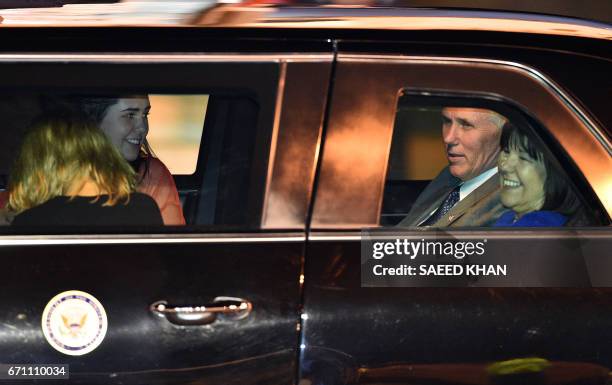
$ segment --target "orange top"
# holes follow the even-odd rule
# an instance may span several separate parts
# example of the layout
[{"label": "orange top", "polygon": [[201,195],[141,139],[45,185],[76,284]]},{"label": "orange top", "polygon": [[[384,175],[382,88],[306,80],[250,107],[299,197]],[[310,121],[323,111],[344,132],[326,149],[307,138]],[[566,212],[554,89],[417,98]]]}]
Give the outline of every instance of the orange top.
[{"label": "orange top", "polygon": [[[152,157],[150,159],[148,173],[137,187],[137,191],[151,196],[157,204],[160,210],[163,219],[164,225],[186,225],[177,189],[173,178],[170,172],[164,164],[158,158]],[[141,176],[144,171],[144,161],[140,171]]]}]

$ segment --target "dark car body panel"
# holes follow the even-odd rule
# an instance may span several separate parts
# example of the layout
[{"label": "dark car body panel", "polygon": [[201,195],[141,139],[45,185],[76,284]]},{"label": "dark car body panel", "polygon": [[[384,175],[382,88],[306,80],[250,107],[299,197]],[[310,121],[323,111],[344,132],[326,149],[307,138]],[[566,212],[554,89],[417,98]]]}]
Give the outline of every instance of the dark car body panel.
[{"label": "dark car body panel", "polygon": [[[225,383],[256,383],[291,384],[295,367],[296,316],[298,309],[300,263],[303,250],[303,242],[279,242],[262,247],[256,242],[234,244],[204,242],[168,244],[134,244],[27,246],[3,246],[1,253],[6,265],[2,284],[9,288],[20,287],[19,291],[3,290],[2,295],[5,310],[1,318],[4,329],[1,355],[6,362],[23,363],[69,363],[71,381],[75,383],[106,383],[110,381],[146,383],[185,383],[204,378],[214,378]],[[40,333],[40,311],[50,299],[49,295],[74,288],[93,293],[106,307],[110,326],[106,343],[94,352],[84,357],[66,357],[50,348]],[[177,326],[149,312],[148,305],[160,300],[179,305],[211,303],[216,296],[248,298],[255,309],[247,319],[235,321],[220,321],[204,326]],[[275,276],[280,272],[284,273],[281,281]]]},{"label": "dark car body panel", "polygon": [[[305,283],[304,323],[302,336],[301,377],[317,384],[374,383],[413,383],[422,384],[487,383],[486,366],[494,362],[526,357],[542,357],[552,362],[591,363],[600,369],[610,367],[612,353],[607,342],[611,337],[604,326],[611,315],[608,310],[612,299],[612,291],[608,288],[579,287],[584,283],[578,282],[579,270],[572,271],[572,277],[558,280],[554,287],[517,288],[509,287],[483,288],[476,282],[455,281],[448,287],[361,287],[361,267],[355,261],[361,260],[361,247],[358,235],[343,234],[344,240],[337,240],[330,232],[312,232],[307,253],[306,276],[312,278]],[[516,248],[515,258],[529,258],[529,249],[575,254],[582,253],[577,248],[567,247],[570,243],[585,244],[598,237],[597,233],[572,236],[562,232],[553,232]],[[599,245],[583,250],[589,255],[606,258],[605,250],[609,245],[609,238],[604,238]],[[497,236],[507,241],[501,247],[507,250],[518,236],[509,232],[497,232]],[[571,373],[580,373],[579,369],[564,371],[565,367],[553,368],[548,375],[566,377]],[[584,376],[581,383],[604,383],[600,376],[598,380],[586,380]],[[494,237],[492,232],[479,233],[473,237]],[[451,231],[445,234],[452,237],[457,235]],[[538,271],[525,272],[525,277]],[[414,237],[423,237],[417,231]],[[480,380],[466,380],[475,377]]]}]

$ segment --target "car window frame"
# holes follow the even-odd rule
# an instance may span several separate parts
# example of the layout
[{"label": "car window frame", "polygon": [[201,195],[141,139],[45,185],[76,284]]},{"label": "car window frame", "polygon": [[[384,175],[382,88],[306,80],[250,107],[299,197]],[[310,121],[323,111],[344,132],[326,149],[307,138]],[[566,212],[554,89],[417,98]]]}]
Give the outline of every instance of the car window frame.
[{"label": "car window frame", "polygon": [[[311,70],[313,66],[321,73],[314,84],[321,93],[322,98],[315,98],[315,102],[320,104],[318,111],[320,116],[315,115],[320,121],[318,125],[307,127],[314,139],[305,143],[306,160],[311,166],[312,179],[314,179],[314,165],[320,138],[324,105],[333,55],[329,53],[247,53],[243,54],[205,53],[182,54],[170,53],[166,54],[152,53],[111,53],[30,53],[0,54],[0,64],[27,65],[42,69],[47,65],[61,65],[70,64],[87,65],[91,64],[112,66],[117,65],[199,64],[212,66],[220,71],[225,64],[271,64],[277,68],[277,75],[274,84],[265,84],[269,89],[265,109],[257,114],[257,130],[269,130],[267,137],[258,137],[253,158],[259,163],[256,167],[261,168],[262,179],[256,183],[254,200],[256,200],[248,229],[216,228],[197,228],[191,229],[172,227],[134,229],[128,232],[138,238],[139,234],[150,233],[164,234],[182,232],[214,234],[253,234],[258,240],[262,231],[286,228],[297,230],[305,228],[306,215],[298,216],[291,226],[280,224],[274,213],[264,212],[269,206],[271,188],[280,177],[275,175],[279,159],[286,158],[285,147],[278,147],[278,136],[285,136],[284,142],[293,135],[280,125],[296,128],[296,122],[282,113],[285,104],[297,103],[292,99],[284,100],[285,85],[304,76],[304,71]],[[175,88],[175,92],[166,84],[162,86],[140,86],[135,88],[144,89],[149,93],[172,94],[211,94],[209,90],[223,86],[248,89],[249,84],[239,84],[232,73],[226,73],[221,78],[215,79],[217,86],[190,88],[183,85]],[[126,229],[118,228],[73,232],[81,237],[89,235],[107,238],[116,233],[126,234]],[[299,188],[303,196],[298,204],[302,206],[310,201],[312,181],[302,179]],[[193,179],[202,175],[202,157],[199,157],[196,172],[192,175],[175,177],[188,184],[188,190],[192,187]],[[63,85],[54,80],[45,80],[40,88],[64,89]],[[35,231],[27,230],[16,231],[10,230],[5,233],[9,236],[20,234],[33,236],[39,233]],[[30,80],[24,92],[41,93],[36,86],[35,80]],[[45,233],[45,237],[67,236],[71,232]],[[256,77],[252,77],[251,85],[262,81]],[[275,192],[285,194],[284,190],[275,187]],[[307,77],[295,86],[303,86]],[[307,206],[302,208],[305,214],[309,210]],[[3,90],[14,89],[10,84]],[[75,86],[72,82],[66,89]],[[255,92],[263,91],[255,87]],[[200,155],[203,147],[200,142]],[[97,83],[98,93],[101,87]]]},{"label": "car window frame", "polygon": [[[607,169],[612,168],[611,146],[602,130],[571,97],[550,79],[530,66],[514,62],[482,58],[409,56],[339,53],[333,95],[323,153],[316,200],[314,204],[311,228],[317,230],[346,230],[378,226],[398,97],[401,90],[406,88],[444,92],[476,92],[510,100],[537,118],[571,158],[594,191],[609,218],[612,213],[612,200],[607,193]],[[575,142],[576,129],[586,141],[578,146]],[[357,157],[347,151],[348,148],[360,151]],[[360,143],[367,143],[367,147],[361,147]]]}]

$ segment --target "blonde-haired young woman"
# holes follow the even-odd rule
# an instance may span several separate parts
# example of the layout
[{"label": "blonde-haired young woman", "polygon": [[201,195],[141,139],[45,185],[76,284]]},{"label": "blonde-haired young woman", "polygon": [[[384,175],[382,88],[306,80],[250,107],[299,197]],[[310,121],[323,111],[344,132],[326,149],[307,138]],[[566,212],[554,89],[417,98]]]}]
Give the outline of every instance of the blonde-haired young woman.
[{"label": "blonde-haired young woman", "polygon": [[33,124],[24,140],[10,176],[8,208],[18,214],[13,221],[12,225],[43,226],[124,225],[163,225],[161,215],[154,200],[147,195],[135,192],[135,172],[104,134],[94,125],[74,116],[63,115],[41,118]]}]

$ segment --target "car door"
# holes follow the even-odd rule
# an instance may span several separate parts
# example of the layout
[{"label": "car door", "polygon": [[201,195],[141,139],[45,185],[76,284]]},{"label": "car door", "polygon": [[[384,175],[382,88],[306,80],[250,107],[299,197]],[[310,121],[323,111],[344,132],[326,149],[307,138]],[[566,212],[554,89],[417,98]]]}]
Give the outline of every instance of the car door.
[{"label": "car door", "polygon": [[[525,62],[537,62],[554,73],[555,63],[580,59],[570,53],[558,54],[529,50],[461,45],[462,34],[446,46],[423,33],[423,41],[410,43],[368,42],[347,39],[340,42],[334,85],[308,239],[300,378],[306,383],[321,384],[389,383],[434,384],[541,383],[606,383],[612,362],[609,328],[603,326],[612,318],[609,270],[610,225],[610,144],[604,131],[555,80]],[[434,229],[393,227],[404,218],[429,181],[447,164],[442,145],[440,111],[447,105],[496,110],[508,118],[517,113],[538,122],[540,135],[571,175],[600,227],[579,227],[559,229],[523,229],[457,228]],[[364,251],[371,240],[403,239],[417,243],[477,240],[487,242],[485,259],[501,261],[518,270],[514,280],[499,276],[488,279],[470,280],[452,278],[400,281],[398,277],[363,280],[374,262]],[[605,95],[605,80],[602,87],[592,87],[591,101]],[[399,126],[412,141],[396,142]],[[401,173],[393,165],[400,155],[406,163]],[[411,174],[410,180],[392,177],[402,173]],[[407,265],[413,262],[407,258],[392,260]],[[608,65],[591,57],[599,65]]]},{"label": "car door", "polygon": [[[295,382],[302,264],[305,244],[305,224],[332,58],[327,43],[311,43],[302,55],[297,42],[292,53],[256,53],[237,53],[248,38],[235,37],[232,44],[195,31],[149,30],[89,30],[79,34],[59,29],[48,30],[53,52],[36,42],[41,32],[28,30],[3,32],[5,49],[0,54],[0,91],[7,124],[4,134],[5,151],[3,173],[10,180],[10,163],[16,152],[27,121],[41,111],[40,100],[91,95],[149,95],[152,105],[150,123],[156,114],[161,124],[150,126],[150,132],[194,125],[197,135],[176,139],[165,137],[154,143],[167,166],[186,157],[184,150],[172,148],[173,141],[183,140],[197,152],[191,170],[174,178],[182,200],[187,226],[143,228],[15,229],[7,225],[0,236],[0,256],[6,267],[2,276],[0,328],[0,362],[8,366],[31,365],[69,365],[69,379],[45,380],[49,383],[230,384],[290,384]],[[99,318],[104,312],[106,333],[97,347],[73,355],[54,348],[46,336],[44,310],[74,296],[51,300],[63,293],[76,291],[97,299]],[[78,334],[87,321],[81,317],[73,323],[68,313],[61,314],[66,333]],[[18,37],[29,41],[29,53],[14,51]],[[261,43],[262,50],[274,50],[273,39]],[[197,111],[194,122],[187,119],[189,109]],[[81,53],[86,42],[88,52],[105,51],[100,53]],[[155,47],[150,46],[152,36],[159,42]],[[290,172],[297,167],[303,175]],[[5,375],[1,381],[13,381]]]}]

